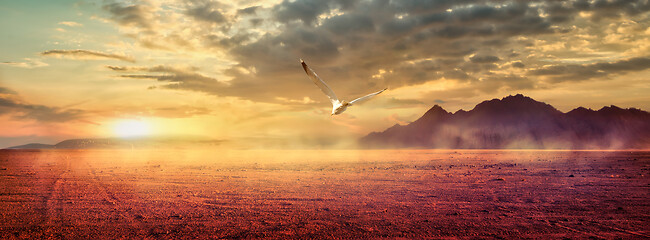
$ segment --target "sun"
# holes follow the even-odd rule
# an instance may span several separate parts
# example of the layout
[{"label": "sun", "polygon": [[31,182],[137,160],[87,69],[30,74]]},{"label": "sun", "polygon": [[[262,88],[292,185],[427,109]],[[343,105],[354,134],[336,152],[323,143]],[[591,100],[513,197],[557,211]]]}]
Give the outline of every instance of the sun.
[{"label": "sun", "polygon": [[127,138],[139,137],[146,136],[150,134],[150,129],[149,125],[145,122],[140,120],[122,120],[115,123],[114,132],[118,137]]}]

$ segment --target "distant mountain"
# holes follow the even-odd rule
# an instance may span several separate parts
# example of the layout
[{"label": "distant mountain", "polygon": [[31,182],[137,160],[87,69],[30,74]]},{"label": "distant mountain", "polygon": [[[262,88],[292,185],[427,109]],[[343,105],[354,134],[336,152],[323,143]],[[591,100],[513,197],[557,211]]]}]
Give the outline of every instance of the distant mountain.
[{"label": "distant mountain", "polygon": [[395,125],[382,132],[373,132],[359,140],[360,146],[368,148],[405,148],[482,149],[626,149],[630,148],[641,149],[650,149],[650,113],[635,108],[623,109],[615,106],[605,107],[597,111],[580,107],[566,113],[561,112],[550,105],[519,94],[482,102],[469,111],[460,110],[455,113],[446,112],[442,107],[435,105],[417,120],[407,125]]},{"label": "distant mountain", "polygon": [[55,145],[46,144],[36,143],[30,143],[28,144],[10,147],[6,149],[51,149],[55,147]]},{"label": "distant mountain", "polygon": [[132,138],[128,139],[116,138],[99,138],[71,139],[62,141],[54,145],[34,143],[6,148],[9,149],[109,149],[132,148],[155,148],[194,147],[202,147],[219,145],[223,142],[222,140],[204,139],[206,138],[181,137],[177,138],[173,137],[151,137],[147,138]]}]

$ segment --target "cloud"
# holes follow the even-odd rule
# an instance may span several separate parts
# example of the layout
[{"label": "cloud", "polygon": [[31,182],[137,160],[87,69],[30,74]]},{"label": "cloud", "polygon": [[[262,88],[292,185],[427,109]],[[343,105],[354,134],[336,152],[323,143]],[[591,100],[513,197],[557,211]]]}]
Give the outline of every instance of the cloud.
[{"label": "cloud", "polygon": [[111,19],[115,21],[121,25],[128,26],[132,26],[139,27],[144,29],[148,29],[152,27],[151,20],[153,17],[151,6],[143,4],[124,5],[120,3],[110,3],[103,6],[103,9],[111,13]]},{"label": "cloud", "polygon": [[21,101],[17,93],[11,89],[0,87],[0,115],[12,115],[15,119],[28,120],[35,120],[39,122],[64,122],[82,120],[85,115],[85,111],[77,109],[67,109],[36,104],[32,104]]},{"label": "cloud", "polygon": [[257,11],[260,7],[261,6],[254,6],[245,8],[241,9],[238,9],[237,12],[238,15],[255,15]]},{"label": "cloud", "polygon": [[365,15],[346,14],[337,16],[331,18],[327,20],[324,28],[335,34],[341,35],[355,33],[367,33],[372,32],[376,29],[372,20],[369,16]]},{"label": "cloud", "polygon": [[279,4],[274,7],[274,13],[276,18],[281,22],[286,23],[293,20],[298,20],[302,21],[305,25],[312,25],[316,21],[318,16],[325,13],[329,13],[330,9],[329,1],[317,0],[311,0],[295,1],[291,2],[287,0],[283,0],[283,2]]},{"label": "cloud", "polygon": [[185,118],[200,115],[207,115],[213,113],[213,110],[206,108],[202,107],[198,107],[186,105],[174,107],[166,107],[156,108],[148,112],[148,115],[153,116],[171,118]]},{"label": "cloud", "polygon": [[131,67],[128,67],[114,66],[105,66],[111,70],[118,71],[124,71],[135,70]]},{"label": "cloud", "polygon": [[308,97],[304,97],[303,99],[290,99],[282,97],[276,97],[276,99],[282,102],[290,104],[310,104],[315,103],[317,102]]},{"label": "cloud", "polygon": [[224,23],[228,20],[220,8],[220,4],[217,2],[205,2],[197,6],[194,6],[186,10],[187,15],[201,21],[216,23]]},{"label": "cloud", "polygon": [[482,78],[480,82],[474,84],[477,90],[481,91],[485,93],[494,93],[498,90],[506,88],[509,91],[515,91],[527,89],[533,89],[537,86],[534,81],[527,77],[514,74],[505,74],[499,75],[495,74],[484,78]]},{"label": "cloud", "polygon": [[60,25],[64,25],[70,27],[79,27],[84,25],[82,24],[77,22],[71,21],[63,21],[58,23]]},{"label": "cloud", "polygon": [[523,68],[525,67],[525,63],[524,65],[521,61],[515,61],[517,62],[513,62],[512,65],[511,63],[512,67],[519,68]]},{"label": "cloud", "polygon": [[25,61],[21,62],[0,62],[0,64],[10,66],[24,68],[30,68],[28,69],[48,66],[50,64],[48,64],[37,59],[28,58],[24,58]]},{"label": "cloud", "polygon": [[16,92],[10,89],[2,87],[0,87],[0,94],[5,94],[14,95],[18,94]]},{"label": "cloud", "polygon": [[[594,56],[603,58],[600,53],[624,52],[624,45],[587,40],[603,38],[608,25],[601,22],[610,19],[623,18],[642,23],[648,16],[647,1],[614,0],[610,1],[494,1],[486,0],[436,1],[414,0],[396,1],[374,0],[361,1],[325,0],[284,0],[278,3],[250,3],[228,5],[212,1],[193,0],[154,10],[149,4],[138,2],[131,4],[108,4],[104,8],[120,26],[134,32],[131,36],[144,46],[171,51],[196,52],[200,55],[207,53],[226,57],[232,64],[220,74],[226,75],[227,83],[190,69],[151,72],[152,65],[138,74],[122,74],[123,78],[150,79],[165,83],[162,88],[196,91],[221,96],[230,96],[261,102],[286,103],[308,97],[317,102],[323,101],[321,93],[306,80],[296,59],[303,58],[342,97],[363,95],[368,89],[397,88],[438,81],[453,82],[459,86],[470,85],[468,91],[484,94],[510,89],[534,89],[544,85],[551,88],[561,80],[543,81],[550,78],[564,78],[573,70],[586,74],[582,78],[597,78],[612,75],[595,70],[561,62],[565,58],[586,55],[586,61],[593,61]],[[544,44],[564,44],[559,51],[543,51]],[[552,75],[547,72],[565,71],[565,74]],[[609,70],[622,74],[629,70]],[[173,22],[169,19],[188,19]],[[646,39],[639,35],[638,41]],[[180,18],[177,14],[190,17]]]},{"label": "cloud", "polygon": [[596,1],[590,2],[588,6],[583,2],[585,1],[580,1],[586,9],[592,12],[591,19],[598,21],[604,19],[611,18],[616,19],[620,17],[625,14],[630,15],[636,15],[650,10],[650,2],[642,0],[611,0],[607,1],[603,0]]},{"label": "cloud", "polygon": [[650,57],[638,57],[611,62],[604,62],[588,64],[574,64],[552,65],[530,70],[528,73],[534,76],[541,76],[548,77],[552,82],[575,81],[587,80],[598,77],[603,77],[616,74],[623,74],[629,72],[642,71],[650,68]]},{"label": "cloud", "polygon": [[215,112],[211,109],[183,104],[174,106],[158,107],[146,108],[130,106],[118,106],[111,109],[110,114],[105,113],[112,117],[131,117],[135,116],[142,117],[152,117],[175,118],[187,118],[200,115],[207,115]]},{"label": "cloud", "polygon": [[421,101],[416,99],[402,99],[393,97],[388,99],[384,105],[391,108],[407,108],[420,105],[424,105],[424,102]]},{"label": "cloud", "polygon": [[141,72],[137,74],[122,74],[118,76],[122,78],[141,79],[152,79],[162,83],[164,83],[158,87],[169,89],[187,90],[201,92],[205,92],[216,95],[221,95],[227,87],[226,83],[221,82],[214,78],[196,72],[197,68],[183,68],[160,65],[159,66],[149,67],[129,67],[107,66],[109,69],[120,72]]},{"label": "cloud", "polygon": [[135,62],[135,59],[131,57],[123,55],[106,53],[96,51],[84,50],[49,50],[41,53],[41,55],[46,56],[51,56],[68,58],[73,59],[90,59],[95,60],[108,59],[112,59],[124,61],[129,62]]},{"label": "cloud", "polygon": [[[550,24],[539,16],[537,9],[528,5],[516,4],[489,5],[448,2],[413,4],[394,2],[383,4],[379,1],[354,2],[345,7],[334,1],[285,1],[271,9],[278,21],[284,24],[277,35],[266,35],[249,44],[234,46],[230,52],[236,61],[259,70],[253,75],[231,74],[233,87],[248,82],[267,85],[266,92],[272,92],[276,89],[292,89],[288,81],[279,81],[289,78],[300,82],[302,73],[295,70],[294,62],[298,58],[309,60],[316,71],[332,85],[341,87],[342,95],[353,95],[358,93],[356,89],[379,88],[386,86],[393,88],[424,83],[444,78],[469,81],[494,68],[491,64],[502,59],[492,55],[477,55],[467,63],[464,58],[477,52],[477,49],[499,40],[502,45],[509,41],[501,39],[524,34],[542,34],[551,33]],[[380,68],[389,73],[382,78],[372,78]],[[272,98],[288,92],[278,92],[274,94],[265,94]],[[463,6],[451,12],[446,11],[456,5]],[[290,99],[304,97],[292,93]],[[437,59],[428,62],[419,60],[428,58]],[[243,98],[251,98],[242,92]],[[485,66],[471,66],[480,64]]]},{"label": "cloud", "polygon": [[238,45],[248,43],[252,35],[245,33],[239,33],[229,37],[225,38],[221,37],[211,36],[206,37],[206,41],[209,45],[214,46],[216,46],[224,48],[231,48]]},{"label": "cloud", "polygon": [[483,56],[476,55],[471,57],[470,56],[470,61],[474,63],[491,63],[498,62],[500,59],[496,56],[489,56],[491,55]]}]

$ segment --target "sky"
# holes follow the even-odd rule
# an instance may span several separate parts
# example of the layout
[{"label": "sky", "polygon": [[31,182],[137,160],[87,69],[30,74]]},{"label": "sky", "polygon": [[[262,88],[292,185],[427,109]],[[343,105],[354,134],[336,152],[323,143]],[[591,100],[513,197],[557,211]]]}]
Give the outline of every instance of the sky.
[{"label": "sky", "polygon": [[[90,1],[86,0],[38,1],[34,0],[14,1],[2,0],[0,7],[0,148],[33,142],[50,143],[72,138],[151,136],[197,136],[228,141],[247,147],[264,146],[325,148],[347,146],[368,133],[415,120],[436,103],[448,111],[468,110],[482,101],[520,93],[550,104],[564,112],[580,106],[595,109],[612,105],[650,110],[650,2],[646,0],[503,1],[463,0],[255,0],[229,1],[191,0]],[[331,105],[327,97],[308,79],[299,62],[300,57],[324,79],[340,98],[350,100],[387,87],[387,91],[362,104],[353,106],[341,115],[330,116]]]}]

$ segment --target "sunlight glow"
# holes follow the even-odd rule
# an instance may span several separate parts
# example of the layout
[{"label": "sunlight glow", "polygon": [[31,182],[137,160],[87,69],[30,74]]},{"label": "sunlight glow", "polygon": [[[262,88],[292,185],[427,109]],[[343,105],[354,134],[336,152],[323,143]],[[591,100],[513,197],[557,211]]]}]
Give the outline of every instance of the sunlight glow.
[{"label": "sunlight glow", "polygon": [[121,120],[116,123],[114,127],[114,133],[119,137],[125,138],[140,137],[145,136],[150,134],[150,129],[149,125],[145,122],[140,120]]}]

